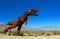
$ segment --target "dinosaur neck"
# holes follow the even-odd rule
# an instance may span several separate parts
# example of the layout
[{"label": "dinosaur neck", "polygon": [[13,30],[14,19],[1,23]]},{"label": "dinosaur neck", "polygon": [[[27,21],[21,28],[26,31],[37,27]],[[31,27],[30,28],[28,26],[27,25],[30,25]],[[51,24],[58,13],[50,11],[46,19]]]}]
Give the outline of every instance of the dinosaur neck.
[{"label": "dinosaur neck", "polygon": [[29,12],[25,12],[23,16],[25,18],[27,18],[29,16]]}]

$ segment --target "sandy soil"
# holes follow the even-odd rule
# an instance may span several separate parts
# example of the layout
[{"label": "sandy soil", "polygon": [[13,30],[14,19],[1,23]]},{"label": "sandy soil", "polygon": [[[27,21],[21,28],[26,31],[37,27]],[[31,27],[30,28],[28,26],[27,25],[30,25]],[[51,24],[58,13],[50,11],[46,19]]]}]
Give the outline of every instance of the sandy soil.
[{"label": "sandy soil", "polygon": [[38,37],[34,36],[11,36],[0,34],[0,39],[60,39],[60,35],[50,36],[36,36]]}]

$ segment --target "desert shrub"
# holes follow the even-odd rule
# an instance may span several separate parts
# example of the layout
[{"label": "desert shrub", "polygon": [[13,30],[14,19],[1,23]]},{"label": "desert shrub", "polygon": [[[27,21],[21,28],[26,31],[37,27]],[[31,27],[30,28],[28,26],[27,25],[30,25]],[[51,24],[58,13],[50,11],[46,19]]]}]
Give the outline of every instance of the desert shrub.
[{"label": "desert shrub", "polygon": [[47,34],[45,35],[50,36],[52,34]]},{"label": "desert shrub", "polygon": [[57,35],[57,33],[53,33],[53,35]]}]

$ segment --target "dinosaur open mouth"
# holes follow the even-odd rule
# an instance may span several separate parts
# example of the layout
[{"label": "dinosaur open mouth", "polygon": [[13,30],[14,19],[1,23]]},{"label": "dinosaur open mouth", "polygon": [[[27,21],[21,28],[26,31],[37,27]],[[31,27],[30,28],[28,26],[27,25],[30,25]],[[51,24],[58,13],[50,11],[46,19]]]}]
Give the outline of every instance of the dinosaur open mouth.
[{"label": "dinosaur open mouth", "polygon": [[39,11],[37,9],[34,15],[37,16],[38,16],[37,12]]}]

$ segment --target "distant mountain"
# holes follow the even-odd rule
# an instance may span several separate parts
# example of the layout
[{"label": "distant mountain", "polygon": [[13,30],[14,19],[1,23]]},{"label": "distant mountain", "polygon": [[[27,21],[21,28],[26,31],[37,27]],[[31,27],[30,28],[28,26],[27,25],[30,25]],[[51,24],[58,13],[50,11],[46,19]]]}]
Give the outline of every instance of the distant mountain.
[{"label": "distant mountain", "polygon": [[5,27],[7,26],[3,23],[1,22],[0,22],[0,26]]},{"label": "distant mountain", "polygon": [[48,26],[46,27],[41,27],[44,28],[48,28],[55,29],[53,28],[57,29],[60,28],[60,26]]},{"label": "distant mountain", "polygon": [[60,31],[60,27],[54,26],[46,26],[48,27],[36,28],[31,28],[35,31]]}]

